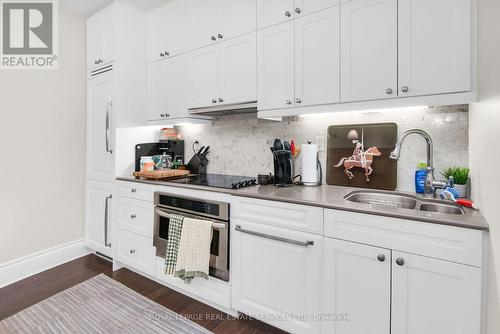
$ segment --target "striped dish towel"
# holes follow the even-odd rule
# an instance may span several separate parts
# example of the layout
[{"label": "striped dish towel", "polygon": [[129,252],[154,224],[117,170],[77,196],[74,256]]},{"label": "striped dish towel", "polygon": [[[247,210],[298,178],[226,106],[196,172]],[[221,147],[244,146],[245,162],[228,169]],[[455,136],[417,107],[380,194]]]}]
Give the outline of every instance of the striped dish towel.
[{"label": "striped dish towel", "polygon": [[183,221],[182,231],[178,251],[177,263],[175,272],[175,276],[181,278],[185,283],[189,283],[194,277],[200,277],[208,279],[209,274],[210,252],[210,246],[212,238],[212,223],[211,221],[188,218],[186,217]]},{"label": "striped dish towel", "polygon": [[176,267],[178,255],[178,250],[181,237],[184,217],[180,215],[171,214],[169,217],[168,238],[166,248],[166,252],[165,261],[166,267],[165,274],[170,275],[174,275]]}]

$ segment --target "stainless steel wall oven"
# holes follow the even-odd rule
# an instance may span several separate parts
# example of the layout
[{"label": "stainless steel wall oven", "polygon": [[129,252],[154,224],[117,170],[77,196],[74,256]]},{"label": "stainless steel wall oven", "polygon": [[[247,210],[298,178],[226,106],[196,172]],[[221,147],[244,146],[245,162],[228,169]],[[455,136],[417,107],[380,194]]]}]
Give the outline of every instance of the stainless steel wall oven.
[{"label": "stainless steel wall oven", "polygon": [[222,202],[203,200],[166,193],[156,191],[154,200],[155,206],[154,236],[153,241],[156,250],[156,255],[164,258],[166,253],[166,248],[168,237],[169,215],[174,214],[192,218],[208,220],[218,224],[213,229],[213,235],[210,248],[211,255],[209,271],[210,275],[224,281],[229,281],[229,204]]}]

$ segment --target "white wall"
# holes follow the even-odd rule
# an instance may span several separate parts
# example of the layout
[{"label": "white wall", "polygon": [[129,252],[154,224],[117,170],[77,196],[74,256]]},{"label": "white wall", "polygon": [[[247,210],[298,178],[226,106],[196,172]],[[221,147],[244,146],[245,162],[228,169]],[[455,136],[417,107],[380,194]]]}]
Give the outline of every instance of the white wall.
[{"label": "white wall", "polygon": [[85,110],[86,106],[85,49],[85,22],[82,16],[61,11],[59,17],[59,70],[18,70],[0,71],[0,259],[0,264],[27,255],[83,237],[84,174],[85,158]]},{"label": "white wall", "polygon": [[500,99],[500,46],[499,42],[500,30],[500,0],[479,0],[479,103],[471,105],[470,120],[470,157],[472,172],[473,197],[480,204],[482,213],[486,218],[490,226],[489,240],[490,238],[489,257],[487,318],[487,334],[493,334],[500,333],[500,216],[500,212],[498,203],[500,186]]}]

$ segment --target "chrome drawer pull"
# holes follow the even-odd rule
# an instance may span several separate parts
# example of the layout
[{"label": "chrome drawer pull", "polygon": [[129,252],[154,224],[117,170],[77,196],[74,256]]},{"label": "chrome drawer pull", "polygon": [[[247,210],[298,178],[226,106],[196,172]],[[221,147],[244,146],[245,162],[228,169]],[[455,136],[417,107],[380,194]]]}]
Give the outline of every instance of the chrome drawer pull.
[{"label": "chrome drawer pull", "polygon": [[272,235],[253,231],[244,229],[240,225],[236,225],[234,230],[244,233],[264,238],[278,241],[292,244],[306,247],[308,246],[312,246],[314,245],[314,241],[309,241],[309,240],[304,242],[281,237],[279,237]]}]

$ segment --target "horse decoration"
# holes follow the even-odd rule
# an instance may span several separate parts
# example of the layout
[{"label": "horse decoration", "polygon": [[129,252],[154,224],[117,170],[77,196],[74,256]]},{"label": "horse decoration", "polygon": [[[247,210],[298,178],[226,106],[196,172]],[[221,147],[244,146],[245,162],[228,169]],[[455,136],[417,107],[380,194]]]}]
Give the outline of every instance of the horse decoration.
[{"label": "horse decoration", "polygon": [[366,182],[371,182],[369,177],[372,173],[373,169],[371,166],[373,162],[375,156],[382,156],[381,152],[379,151],[377,147],[370,147],[364,152],[362,148],[357,146],[353,153],[350,157],[344,157],[333,167],[339,167],[343,164],[345,174],[347,175],[349,179],[353,179],[354,175],[350,170],[354,167],[362,168],[365,169]]}]

